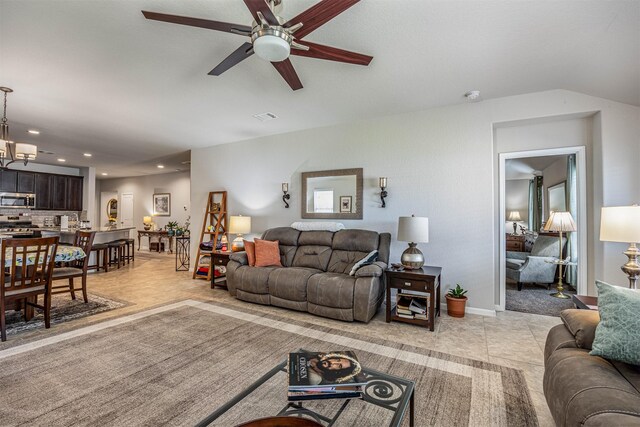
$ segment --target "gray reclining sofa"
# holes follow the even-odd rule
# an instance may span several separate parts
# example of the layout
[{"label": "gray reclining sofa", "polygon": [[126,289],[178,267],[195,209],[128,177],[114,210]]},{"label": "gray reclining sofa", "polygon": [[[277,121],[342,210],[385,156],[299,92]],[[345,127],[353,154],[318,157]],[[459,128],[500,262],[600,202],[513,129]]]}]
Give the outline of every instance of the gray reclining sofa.
[{"label": "gray reclining sofa", "polygon": [[589,355],[595,336],[595,331],[600,319],[598,311],[567,309],[560,314],[564,323],[553,327],[548,334],[545,347],[545,369],[543,382],[544,392],[550,410],[557,427],[582,426],[609,426],[640,427],[640,367]]},{"label": "gray reclining sofa", "polygon": [[[325,231],[299,231],[289,227],[268,229],[262,236],[263,240],[279,241],[282,267],[249,267],[245,251],[231,254],[227,269],[227,285],[230,293],[241,300],[260,304],[277,306],[310,313],[339,320],[368,322],[375,314],[384,299],[384,272],[389,260],[390,234],[372,231],[348,229],[335,232]],[[349,275],[353,265],[373,250],[378,250],[378,262],[359,268],[353,277]]]}]

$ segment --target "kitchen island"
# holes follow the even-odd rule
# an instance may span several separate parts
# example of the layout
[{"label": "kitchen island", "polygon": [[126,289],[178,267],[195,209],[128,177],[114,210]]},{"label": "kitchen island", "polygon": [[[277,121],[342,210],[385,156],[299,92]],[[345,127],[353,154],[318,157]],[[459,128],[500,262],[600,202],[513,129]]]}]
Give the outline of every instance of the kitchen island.
[{"label": "kitchen island", "polygon": [[[105,243],[116,240],[130,238],[131,230],[135,230],[135,227],[112,226],[113,227],[96,227],[89,229],[83,229],[80,231],[89,231],[96,232],[93,244],[101,243]],[[60,243],[73,243],[77,229],[60,229],[60,227],[49,227],[47,228],[40,228],[43,237],[60,236]]]}]

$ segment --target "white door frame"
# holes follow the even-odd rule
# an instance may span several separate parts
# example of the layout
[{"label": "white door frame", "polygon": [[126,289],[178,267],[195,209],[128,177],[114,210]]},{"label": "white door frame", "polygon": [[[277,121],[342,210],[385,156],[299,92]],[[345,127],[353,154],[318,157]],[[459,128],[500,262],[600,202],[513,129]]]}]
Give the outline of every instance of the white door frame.
[{"label": "white door frame", "polygon": [[578,228],[577,236],[579,260],[577,268],[578,277],[577,294],[587,294],[587,207],[586,200],[587,196],[586,146],[569,147],[504,153],[499,153],[499,234],[498,238],[499,244],[499,266],[500,300],[496,307],[497,311],[505,311],[506,295],[506,234],[505,189],[506,185],[505,172],[506,161],[510,159],[547,156],[576,154],[577,195],[578,211],[578,216],[576,220]]},{"label": "white door frame", "polygon": [[123,199],[128,196],[132,197],[131,198],[131,220],[132,224],[130,226],[134,226],[135,222],[134,211],[134,194],[131,192],[125,192],[127,193],[122,193],[120,196],[119,210],[120,222],[121,225],[124,226],[124,206]]}]

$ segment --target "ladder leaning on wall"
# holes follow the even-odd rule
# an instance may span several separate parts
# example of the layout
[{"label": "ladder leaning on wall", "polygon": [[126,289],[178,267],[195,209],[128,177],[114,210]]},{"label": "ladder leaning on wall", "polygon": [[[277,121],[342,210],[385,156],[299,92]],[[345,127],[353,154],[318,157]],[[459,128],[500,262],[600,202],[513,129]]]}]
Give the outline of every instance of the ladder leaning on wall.
[{"label": "ladder leaning on wall", "polygon": [[[200,239],[198,246],[195,266],[193,273],[193,279],[197,278],[210,280],[213,273],[213,267],[211,263],[211,253],[216,250],[216,246],[219,240],[228,230],[227,223],[227,191],[214,191],[209,192],[207,206],[203,222]],[[213,241],[212,251],[202,250],[201,244],[208,241]],[[208,275],[198,275],[198,269],[202,267],[208,267]]]}]

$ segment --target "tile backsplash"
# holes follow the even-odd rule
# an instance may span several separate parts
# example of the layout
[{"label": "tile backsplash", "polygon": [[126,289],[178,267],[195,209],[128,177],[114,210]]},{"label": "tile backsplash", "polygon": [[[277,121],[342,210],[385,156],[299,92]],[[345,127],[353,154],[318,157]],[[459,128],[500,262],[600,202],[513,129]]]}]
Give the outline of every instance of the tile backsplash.
[{"label": "tile backsplash", "polygon": [[86,211],[79,212],[73,211],[65,211],[43,210],[21,209],[4,209],[0,208],[0,215],[7,215],[14,216],[18,215],[28,217],[30,217],[33,224],[42,227],[44,224],[45,218],[49,217],[53,217],[57,215],[67,215],[71,217],[74,215],[78,215],[78,219],[86,219]]}]

